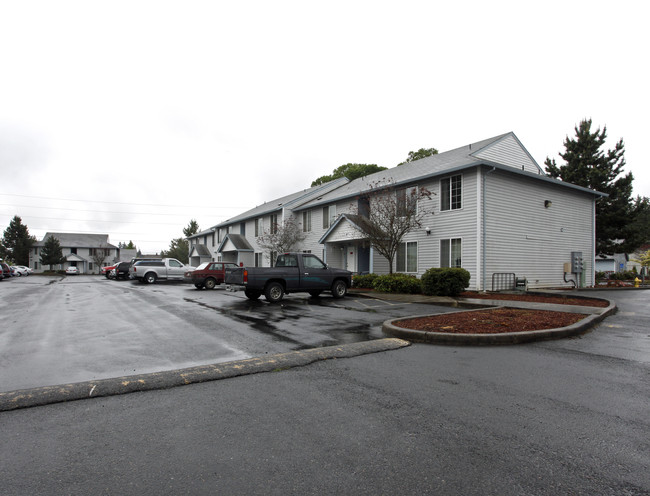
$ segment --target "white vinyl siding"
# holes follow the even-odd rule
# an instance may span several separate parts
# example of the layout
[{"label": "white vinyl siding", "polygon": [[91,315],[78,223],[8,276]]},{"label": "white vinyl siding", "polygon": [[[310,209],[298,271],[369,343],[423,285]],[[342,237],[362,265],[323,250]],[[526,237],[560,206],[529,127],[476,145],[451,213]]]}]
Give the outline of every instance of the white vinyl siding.
[{"label": "white vinyl siding", "polygon": [[485,159],[515,168],[519,170],[523,170],[528,172],[539,173],[540,169],[534,160],[522,147],[515,137],[510,135],[473,154],[475,157]]},{"label": "white vinyl siding", "polygon": [[[582,251],[585,259],[585,285],[592,285],[593,253],[593,195],[538,181],[498,170],[486,176],[486,204],[485,223],[486,253],[486,289],[491,289],[492,274],[506,272],[527,278],[529,288],[571,286],[563,280],[563,262],[569,262],[571,251]],[[552,201],[551,207],[545,209],[544,200]]]}]

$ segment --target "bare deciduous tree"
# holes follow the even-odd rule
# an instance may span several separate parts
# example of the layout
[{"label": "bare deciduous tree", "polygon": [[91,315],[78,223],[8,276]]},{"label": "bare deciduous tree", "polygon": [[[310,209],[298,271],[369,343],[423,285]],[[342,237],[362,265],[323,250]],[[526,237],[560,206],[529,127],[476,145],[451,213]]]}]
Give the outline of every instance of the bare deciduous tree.
[{"label": "bare deciduous tree", "polygon": [[353,220],[377,251],[389,261],[389,272],[393,273],[393,262],[399,246],[405,235],[413,229],[422,227],[424,217],[432,212],[424,209],[421,203],[422,199],[430,199],[433,193],[421,186],[409,187],[396,186],[391,180],[387,182],[376,182],[370,185],[370,189],[360,196]]},{"label": "bare deciduous tree", "polygon": [[291,251],[295,251],[300,243],[305,240],[305,235],[302,231],[301,225],[296,222],[294,218],[288,218],[281,224],[277,223],[272,225],[257,238],[258,245],[270,252],[269,257],[273,265],[272,253],[281,253]]}]

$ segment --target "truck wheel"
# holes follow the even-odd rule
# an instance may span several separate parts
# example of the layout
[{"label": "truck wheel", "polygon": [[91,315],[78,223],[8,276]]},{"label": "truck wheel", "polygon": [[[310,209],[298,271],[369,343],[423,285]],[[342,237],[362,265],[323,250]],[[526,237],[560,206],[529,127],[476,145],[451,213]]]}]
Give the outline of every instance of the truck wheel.
[{"label": "truck wheel", "polygon": [[212,278],[208,278],[204,281],[203,285],[207,290],[211,290],[215,288],[216,285],[216,281]]},{"label": "truck wheel", "polygon": [[147,284],[152,284],[156,281],[157,277],[155,273],[146,273],[143,279]]},{"label": "truck wheel", "polygon": [[272,282],[267,285],[265,289],[265,299],[271,303],[276,303],[281,301],[284,295],[284,289],[281,283],[276,282]]},{"label": "truck wheel", "polygon": [[337,299],[340,298],[344,297],[347,293],[347,286],[344,281],[340,280],[338,280],[333,283],[331,290],[333,297]]},{"label": "truck wheel", "polygon": [[245,289],[244,293],[247,298],[252,300],[256,300],[260,298],[262,292],[253,290]]},{"label": "truck wheel", "polygon": [[322,291],[309,291],[309,293],[312,298],[316,298],[320,296],[321,292]]}]

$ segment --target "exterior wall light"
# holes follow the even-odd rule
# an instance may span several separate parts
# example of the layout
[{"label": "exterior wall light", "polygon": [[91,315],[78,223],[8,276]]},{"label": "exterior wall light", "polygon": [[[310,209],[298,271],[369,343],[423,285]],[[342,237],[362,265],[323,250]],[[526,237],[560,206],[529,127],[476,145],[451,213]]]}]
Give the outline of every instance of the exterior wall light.
[{"label": "exterior wall light", "polygon": [[430,235],[431,233],[431,229],[429,227],[425,227],[425,229],[426,235]]},{"label": "exterior wall light", "polygon": [[546,208],[550,208],[552,205],[552,201],[548,200],[545,200],[544,203],[544,207]]}]

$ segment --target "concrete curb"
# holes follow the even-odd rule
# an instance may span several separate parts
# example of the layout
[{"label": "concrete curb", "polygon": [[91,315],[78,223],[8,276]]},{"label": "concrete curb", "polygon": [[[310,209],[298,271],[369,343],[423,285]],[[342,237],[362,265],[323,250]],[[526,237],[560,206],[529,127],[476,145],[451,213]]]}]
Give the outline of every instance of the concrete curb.
[{"label": "concrete curb", "polygon": [[[470,346],[518,344],[542,340],[566,338],[582,334],[586,332],[599,322],[616,311],[616,305],[610,302],[609,306],[600,312],[593,314],[570,326],[561,328],[494,334],[460,334],[422,331],[398,327],[392,323],[417,317],[405,317],[385,321],[382,326],[382,331],[386,335],[414,342],[437,344],[462,345]],[[509,305],[502,305],[502,307],[509,307]]]},{"label": "concrete curb", "polygon": [[393,338],[386,338],[377,340],[354,343],[345,345],[317,348],[243,360],[154,373],[51,386],[0,393],[0,412],[77,400],[125,394],[137,392],[164,389],[191,384],[265,372],[278,371],[308,365],[317,361],[339,358],[345,358],[398,349],[410,345],[410,342]]}]

